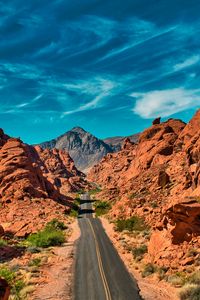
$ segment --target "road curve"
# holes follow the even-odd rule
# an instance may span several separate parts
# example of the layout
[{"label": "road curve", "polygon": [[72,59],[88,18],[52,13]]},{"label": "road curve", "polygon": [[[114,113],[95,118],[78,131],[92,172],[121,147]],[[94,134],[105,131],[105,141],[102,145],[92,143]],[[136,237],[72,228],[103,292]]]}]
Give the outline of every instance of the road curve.
[{"label": "road curve", "polygon": [[141,300],[136,282],[127,270],[125,266],[114,247],[104,230],[100,221],[98,218],[93,218],[92,211],[92,206],[90,198],[88,194],[82,195],[81,206],[78,220],[81,231],[81,236],[78,242],[77,246],[75,266],[74,297],[75,300]]}]

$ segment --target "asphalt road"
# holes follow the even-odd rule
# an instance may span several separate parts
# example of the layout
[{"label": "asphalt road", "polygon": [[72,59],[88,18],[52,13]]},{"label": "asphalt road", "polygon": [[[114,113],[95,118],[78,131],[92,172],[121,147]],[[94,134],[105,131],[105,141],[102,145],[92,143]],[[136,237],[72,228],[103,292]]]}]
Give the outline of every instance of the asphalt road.
[{"label": "asphalt road", "polygon": [[81,202],[81,207],[78,220],[81,231],[81,236],[78,242],[76,254],[75,271],[74,294],[74,299],[79,300],[141,300],[138,291],[137,285],[132,276],[130,275],[125,266],[104,230],[100,221],[98,218],[93,218],[92,211],[92,205],[88,194],[83,194]]}]

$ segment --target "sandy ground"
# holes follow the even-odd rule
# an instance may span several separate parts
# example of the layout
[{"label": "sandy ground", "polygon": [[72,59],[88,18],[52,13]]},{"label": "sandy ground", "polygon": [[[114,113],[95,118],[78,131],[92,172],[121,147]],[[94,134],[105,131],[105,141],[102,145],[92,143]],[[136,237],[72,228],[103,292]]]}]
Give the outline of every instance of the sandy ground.
[{"label": "sandy ground", "polygon": [[51,252],[46,264],[40,268],[40,281],[36,284],[34,292],[31,297],[28,298],[31,300],[68,300],[72,299],[72,292],[73,272],[73,268],[75,249],[75,241],[79,238],[80,234],[79,226],[76,220],[70,225],[72,233],[67,242],[61,247],[54,247]]},{"label": "sandy ground", "polygon": [[159,281],[157,277],[158,276],[152,276],[144,278],[143,278],[138,270],[136,270],[132,254],[125,251],[120,242],[118,238],[118,234],[114,231],[113,226],[112,222],[111,224],[106,218],[101,217],[102,224],[107,234],[113,243],[119,254],[121,258],[124,262],[127,268],[137,281],[140,291],[141,296],[145,300],[177,300],[179,299],[177,295],[177,289],[174,288],[165,282],[163,281]]}]

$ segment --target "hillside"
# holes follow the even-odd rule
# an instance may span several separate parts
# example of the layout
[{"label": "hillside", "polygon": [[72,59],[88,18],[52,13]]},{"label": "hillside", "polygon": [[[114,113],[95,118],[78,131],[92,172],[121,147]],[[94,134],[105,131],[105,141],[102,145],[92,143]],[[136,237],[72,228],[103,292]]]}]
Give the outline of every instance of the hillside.
[{"label": "hillside", "polygon": [[45,150],[25,144],[19,139],[8,137],[1,128],[0,133],[0,201],[1,209],[0,224],[2,224],[5,230],[9,231],[18,236],[23,236],[28,234],[43,226],[49,220],[58,215],[61,219],[64,218],[64,213],[69,213],[73,199],[66,195],[72,192],[79,190],[86,186],[83,174],[77,170],[69,154],[55,149],[49,150]]},{"label": "hillside", "polygon": [[[88,175],[88,180],[98,183],[102,190],[98,196],[101,199],[110,200],[112,204],[112,209],[109,216],[114,220],[119,219],[126,219],[136,215],[142,217],[148,225],[152,228],[152,232],[148,247],[147,261],[176,270],[183,270],[195,262],[199,257],[198,250],[194,256],[188,256],[191,248],[198,249],[200,244],[200,224],[199,220],[200,212],[200,204],[199,202],[200,192],[200,109],[188,124],[186,124],[180,120],[171,119],[162,123],[157,122],[140,134],[138,146],[127,139],[124,144],[121,152],[109,154],[102,159],[100,163],[93,167]],[[181,255],[181,262],[177,255],[177,250]]]}]

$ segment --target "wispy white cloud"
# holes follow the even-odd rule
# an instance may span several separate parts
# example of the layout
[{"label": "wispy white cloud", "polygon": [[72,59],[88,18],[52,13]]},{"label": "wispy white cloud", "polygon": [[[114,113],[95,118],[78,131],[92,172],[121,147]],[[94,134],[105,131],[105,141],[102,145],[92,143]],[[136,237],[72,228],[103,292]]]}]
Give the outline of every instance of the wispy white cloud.
[{"label": "wispy white cloud", "polygon": [[24,109],[23,108],[28,106],[31,105],[36,102],[43,97],[43,94],[40,94],[38,95],[31,100],[26,102],[23,102],[14,106],[16,107],[12,109],[12,112],[18,112],[22,110],[20,109]]},{"label": "wispy white cloud", "polygon": [[192,66],[195,65],[200,62],[200,55],[194,55],[192,56],[187,58],[183,61],[179,63],[176,64],[173,69],[175,70],[173,71],[179,71],[181,70]]},{"label": "wispy white cloud", "polygon": [[61,46],[60,43],[51,42],[51,43],[46,45],[38,50],[33,56],[34,57],[38,57],[49,54],[55,52],[57,52]]},{"label": "wispy white cloud", "polygon": [[76,90],[80,91],[88,97],[93,98],[93,99],[86,103],[81,105],[77,108],[73,110],[65,111],[62,115],[62,117],[66,115],[72,114],[74,113],[92,109],[99,107],[102,105],[102,101],[108,96],[112,94],[112,92],[118,85],[117,83],[109,79],[99,78],[100,77],[97,78],[88,80],[87,82],[80,82],[77,84],[67,84],[65,85],[67,89]]},{"label": "wispy white cloud", "polygon": [[30,104],[27,102],[25,103],[23,103],[16,105],[16,108],[22,108],[28,106]]},{"label": "wispy white cloud", "polygon": [[162,117],[166,117],[171,115],[182,111],[200,106],[200,89],[189,90],[182,88],[174,88],[176,89],[158,90],[152,91],[145,93],[132,93],[131,96],[137,99],[134,107],[133,112],[141,117],[146,119],[160,116]]},{"label": "wispy white cloud", "polygon": [[8,72],[13,75],[14,75],[18,78],[31,79],[37,79],[42,77],[42,71],[37,68],[36,66],[29,64],[10,63],[0,63],[0,71],[3,72]]},{"label": "wispy white cloud", "polygon": [[[168,33],[172,32],[176,30],[177,26],[170,26],[161,28],[156,26],[153,22],[146,21],[138,18],[132,18],[127,20],[127,21],[123,23],[119,23],[116,27],[116,32],[117,30],[118,34],[122,34],[123,32],[123,36],[126,36],[126,40],[124,42],[121,46],[110,51],[105,55],[101,58],[100,57],[99,61],[111,58],[112,57],[120,54],[128,50],[133,50],[134,48],[146,43],[151,40],[159,37]],[[130,55],[134,56],[134,52]],[[122,58],[122,60],[124,59],[128,59],[126,58]]]},{"label": "wispy white cloud", "polygon": [[[113,20],[106,18],[89,15],[83,17],[78,21],[74,21],[66,25],[61,31],[61,40],[63,41],[62,46],[59,51],[59,54],[64,53],[68,53],[67,57],[68,59],[75,56],[86,53],[93,50],[97,49],[105,44],[114,37],[117,36],[117,32],[116,28],[117,26],[117,22]],[[77,40],[76,43],[71,42],[74,40],[74,36],[77,36]]]}]

